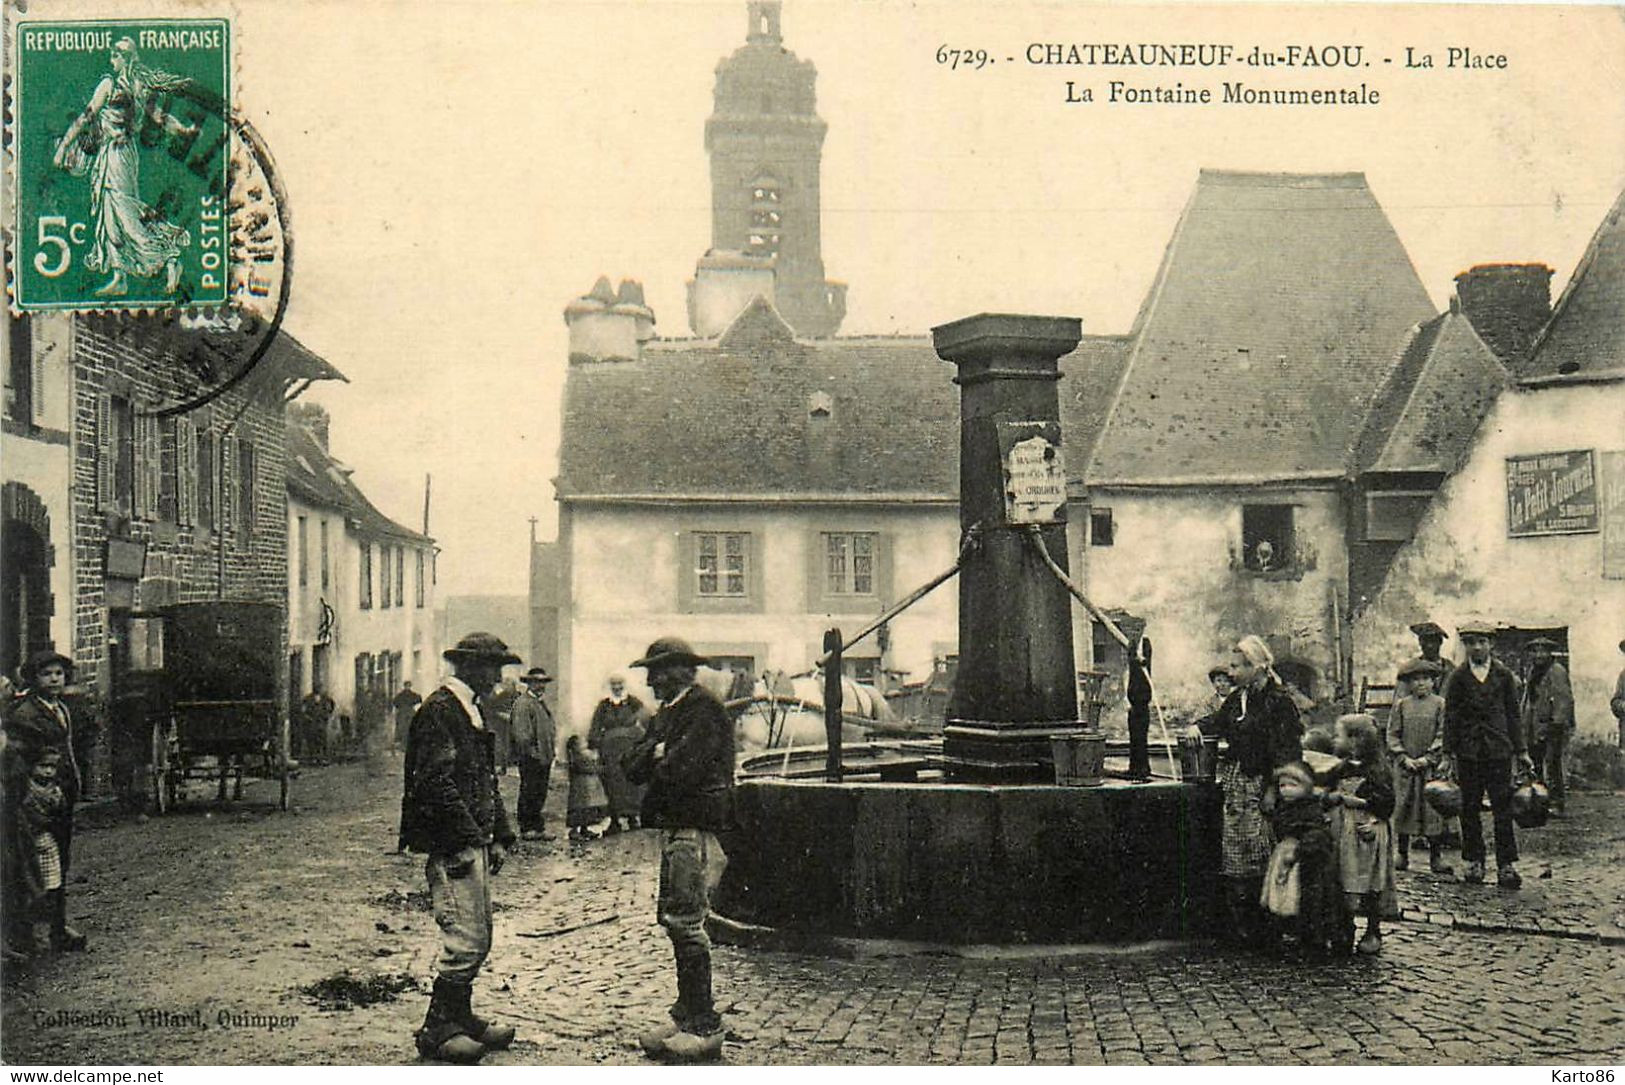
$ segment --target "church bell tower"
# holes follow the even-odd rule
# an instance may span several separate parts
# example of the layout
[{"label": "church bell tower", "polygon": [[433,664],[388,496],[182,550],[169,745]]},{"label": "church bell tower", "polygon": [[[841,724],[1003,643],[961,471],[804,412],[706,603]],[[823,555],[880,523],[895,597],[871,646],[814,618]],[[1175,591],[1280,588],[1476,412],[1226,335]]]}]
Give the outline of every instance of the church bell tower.
[{"label": "church bell tower", "polygon": [[713,113],[706,123],[705,140],[711,163],[713,228],[711,253],[703,259],[691,292],[691,322],[697,335],[713,334],[694,314],[708,274],[734,274],[734,269],[718,269],[722,254],[740,254],[745,268],[772,269],[772,303],[798,336],[813,338],[834,336],[845,314],[845,284],[826,280],[821,253],[820,190],[821,147],[828,126],[816,113],[814,65],[798,58],[782,45],[780,0],[747,0],[747,43],[717,64]]}]

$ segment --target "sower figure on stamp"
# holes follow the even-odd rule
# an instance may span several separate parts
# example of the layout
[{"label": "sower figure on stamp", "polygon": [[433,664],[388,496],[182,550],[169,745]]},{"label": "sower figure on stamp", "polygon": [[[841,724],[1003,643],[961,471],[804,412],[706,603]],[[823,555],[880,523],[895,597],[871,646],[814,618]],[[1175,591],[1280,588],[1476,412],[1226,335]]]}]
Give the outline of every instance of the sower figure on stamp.
[{"label": "sower figure on stamp", "polygon": [[515,1030],[485,1021],[471,1010],[471,986],[490,950],[493,930],[490,878],[500,870],[514,841],[499,789],[494,759],[494,737],[483,721],[481,701],[497,683],[504,665],[520,662],[499,638],[487,633],[471,633],[443,654],[456,672],[425,700],[413,719],[406,754],[401,837],[407,848],[428,854],[425,869],[434,915],[443,939],[431,1004],[415,1039],[420,1055],[452,1062],[473,1063],[488,1051],[508,1047]]},{"label": "sower figure on stamp", "polygon": [[1487,792],[1492,807],[1499,885],[1516,889],[1522,881],[1514,865],[1518,857],[1511,806],[1513,760],[1530,772],[1534,768],[1526,752],[1516,681],[1509,669],[1490,655],[1494,626],[1484,621],[1463,621],[1457,629],[1469,658],[1451,673],[1444,686],[1444,749],[1450,771],[1461,787],[1462,856],[1468,865],[1463,879],[1478,884],[1485,880],[1485,846],[1482,832],[1480,802]]},{"label": "sower figure on stamp", "polygon": [[696,668],[704,662],[683,639],[668,637],[656,640],[633,666],[648,668],[648,684],[661,703],[644,736],[625,756],[626,775],[633,783],[649,785],[642,805],[643,823],[660,831],[661,851],[657,917],[671,938],[676,958],[678,998],[670,1010],[671,1022],[640,1038],[646,1053],[687,1061],[720,1057],[723,1040],[723,1024],[713,1004],[710,945],[705,926],[712,891],[727,861],[715,834],[733,828],[734,729],[720,701],[696,683]]},{"label": "sower figure on stamp", "polygon": [[511,717],[510,743],[511,755],[518,760],[521,780],[518,804],[518,818],[521,835],[524,840],[547,841],[555,839],[546,833],[544,810],[555,756],[556,726],[554,717],[542,698],[546,688],[553,678],[540,666],[530,668],[523,677],[524,689],[514,701]]}]

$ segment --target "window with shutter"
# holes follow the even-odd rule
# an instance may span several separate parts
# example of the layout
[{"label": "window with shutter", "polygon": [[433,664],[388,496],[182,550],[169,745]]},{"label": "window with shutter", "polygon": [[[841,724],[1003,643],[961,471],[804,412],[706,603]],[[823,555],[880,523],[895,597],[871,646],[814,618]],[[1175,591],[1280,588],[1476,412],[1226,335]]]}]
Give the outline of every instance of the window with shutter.
[{"label": "window with shutter", "polygon": [[111,507],[113,500],[114,460],[117,452],[113,432],[111,395],[102,392],[97,398],[95,435],[96,487],[96,502],[98,509],[105,510]]},{"label": "window with shutter", "polygon": [[147,500],[146,445],[147,417],[135,412],[132,404],[129,420],[131,429],[130,444],[130,467],[129,504],[131,515],[136,519],[146,519],[151,508]]},{"label": "window with shutter", "polygon": [[232,485],[236,473],[234,469],[235,439],[228,433],[222,433],[218,439],[216,449],[219,480],[217,511],[218,527],[221,532],[229,532],[235,525],[235,514]]},{"label": "window with shutter", "polygon": [[[45,417],[46,395],[45,357],[48,349],[43,343],[31,342],[30,387],[29,389],[31,420],[35,425],[42,425]],[[34,328],[31,334],[38,335],[38,329]]]},{"label": "window with shutter", "polygon": [[135,413],[136,431],[136,482],[138,510],[137,514],[141,519],[151,520],[157,518],[160,513],[159,503],[162,484],[162,461],[159,419],[147,413]]},{"label": "window with shutter", "polygon": [[194,423],[187,417],[178,417],[175,421],[175,493],[177,522],[184,526],[192,526],[195,522],[197,476],[196,430]]},{"label": "window with shutter", "polygon": [[216,528],[216,488],[217,436],[206,428],[195,436],[196,456],[195,495],[196,499],[195,512],[195,524],[203,530],[212,531]]},{"label": "window with shutter", "polygon": [[158,514],[160,519],[173,523],[178,522],[178,420],[173,417],[158,420],[160,463],[158,504]]},{"label": "window with shutter", "polygon": [[256,488],[257,474],[256,449],[253,442],[245,438],[237,442],[238,449],[236,482],[238,539],[244,546],[250,541],[255,531],[258,513]]}]

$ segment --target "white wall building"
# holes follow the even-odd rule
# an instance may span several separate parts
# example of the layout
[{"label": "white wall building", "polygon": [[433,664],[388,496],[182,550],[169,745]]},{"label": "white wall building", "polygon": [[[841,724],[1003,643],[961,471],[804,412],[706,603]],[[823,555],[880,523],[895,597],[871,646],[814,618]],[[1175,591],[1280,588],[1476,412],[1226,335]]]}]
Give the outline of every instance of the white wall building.
[{"label": "white wall building", "polygon": [[328,421],[325,411],[311,404],[292,408],[288,430],[288,510],[289,686],[293,702],[314,689],[323,690],[337,702],[337,712],[355,720],[370,712],[384,712],[382,705],[408,680],[422,693],[433,686],[440,673],[440,647],[435,627],[435,550],[432,538],[394,522],[377,510],[355,485],[348,470],[328,452]]}]

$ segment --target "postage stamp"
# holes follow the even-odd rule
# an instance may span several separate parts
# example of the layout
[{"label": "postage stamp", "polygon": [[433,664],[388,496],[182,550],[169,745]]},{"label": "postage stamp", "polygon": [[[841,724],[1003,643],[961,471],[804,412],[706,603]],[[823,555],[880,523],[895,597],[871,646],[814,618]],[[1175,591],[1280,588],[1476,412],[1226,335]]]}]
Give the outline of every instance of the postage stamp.
[{"label": "postage stamp", "polygon": [[27,23],[16,34],[13,147],[16,191],[13,303],[21,310],[163,309],[219,306],[227,301],[231,277],[227,189],[231,136],[231,54],[229,22],[221,19]]}]

